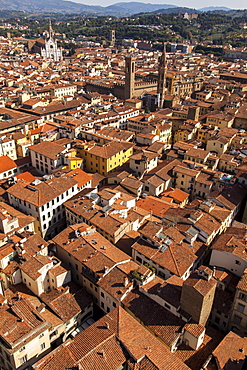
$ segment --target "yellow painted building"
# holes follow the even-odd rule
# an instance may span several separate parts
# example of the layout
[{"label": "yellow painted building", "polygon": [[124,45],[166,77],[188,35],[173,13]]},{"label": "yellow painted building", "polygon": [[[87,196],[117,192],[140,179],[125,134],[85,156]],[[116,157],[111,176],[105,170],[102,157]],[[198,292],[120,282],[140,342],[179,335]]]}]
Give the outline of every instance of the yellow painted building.
[{"label": "yellow painted building", "polygon": [[84,170],[93,173],[98,173],[105,176],[123,164],[128,161],[133,152],[134,143],[124,142],[119,142],[113,141],[101,146],[97,144],[82,144],[77,147],[77,155],[84,159]]},{"label": "yellow painted building", "polygon": [[15,140],[16,149],[16,153],[18,157],[23,157],[27,155],[28,155],[28,147],[32,145],[32,143],[24,134],[17,132],[19,133],[14,134],[13,136]]},{"label": "yellow painted building", "polygon": [[83,159],[78,157],[69,157],[65,159],[66,164],[68,165],[65,167],[71,170],[78,168],[82,169],[83,167]]},{"label": "yellow painted building", "polygon": [[198,129],[197,134],[197,139],[201,141],[203,143],[207,144],[207,142],[210,138],[216,134],[216,130],[215,127],[213,127],[207,126],[209,127],[204,126],[204,127]]},{"label": "yellow painted building", "polygon": [[175,132],[174,137],[174,142],[183,141],[187,142],[187,141],[192,139],[194,135],[195,134],[191,131],[187,130],[179,130]]},{"label": "yellow painted building", "polygon": [[206,124],[214,126],[216,126],[221,129],[224,128],[228,127],[232,127],[234,120],[234,116],[232,116],[225,114],[219,113],[217,114],[213,114],[208,116],[206,120]]}]

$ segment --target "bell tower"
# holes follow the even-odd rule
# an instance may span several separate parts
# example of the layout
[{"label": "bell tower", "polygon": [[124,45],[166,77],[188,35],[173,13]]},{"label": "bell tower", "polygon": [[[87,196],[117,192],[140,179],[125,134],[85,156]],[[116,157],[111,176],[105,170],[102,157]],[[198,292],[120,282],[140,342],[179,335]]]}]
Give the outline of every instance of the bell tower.
[{"label": "bell tower", "polygon": [[111,30],[109,36],[109,47],[113,47],[112,48],[115,46],[116,38],[115,34],[115,30]]},{"label": "bell tower", "polygon": [[125,99],[128,99],[133,97],[134,93],[135,75],[135,58],[132,56],[126,56],[125,61]]},{"label": "bell tower", "polygon": [[163,51],[161,57],[159,58],[158,71],[158,79],[157,90],[157,94],[159,94],[160,98],[159,104],[159,108],[163,108],[164,100],[166,85],[166,44],[164,43],[163,47]]},{"label": "bell tower", "polygon": [[49,38],[52,39],[54,35],[54,32],[52,28],[51,20],[49,20]]}]

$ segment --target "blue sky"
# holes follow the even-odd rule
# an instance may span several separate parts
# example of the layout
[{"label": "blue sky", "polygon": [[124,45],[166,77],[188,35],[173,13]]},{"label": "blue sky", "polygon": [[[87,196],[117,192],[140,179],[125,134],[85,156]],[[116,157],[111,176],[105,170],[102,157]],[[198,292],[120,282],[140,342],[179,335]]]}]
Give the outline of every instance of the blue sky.
[{"label": "blue sky", "polygon": [[[165,1],[159,0],[140,0],[139,2],[151,3],[158,4],[171,4],[179,6],[184,6],[194,8],[199,8],[211,6],[223,6],[236,9],[243,9],[247,8],[247,4],[246,0],[206,0],[208,1],[202,0],[170,0]],[[119,2],[129,2],[132,0],[115,0],[117,1],[111,0],[72,0],[72,1],[90,5],[100,5],[105,6],[113,4]]]}]

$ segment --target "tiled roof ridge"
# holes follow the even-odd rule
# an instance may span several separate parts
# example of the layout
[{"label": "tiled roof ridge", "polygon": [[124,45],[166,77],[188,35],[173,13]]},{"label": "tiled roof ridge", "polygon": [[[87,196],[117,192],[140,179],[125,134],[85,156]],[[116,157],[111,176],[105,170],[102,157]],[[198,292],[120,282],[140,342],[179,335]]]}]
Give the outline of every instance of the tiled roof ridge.
[{"label": "tiled roof ridge", "polygon": [[120,309],[118,309],[117,312],[117,335],[119,339],[120,337]]},{"label": "tiled roof ridge", "polygon": [[168,248],[172,257],[173,261],[178,273],[178,276],[180,276],[180,272],[175,258],[172,251],[171,247],[169,244]]}]

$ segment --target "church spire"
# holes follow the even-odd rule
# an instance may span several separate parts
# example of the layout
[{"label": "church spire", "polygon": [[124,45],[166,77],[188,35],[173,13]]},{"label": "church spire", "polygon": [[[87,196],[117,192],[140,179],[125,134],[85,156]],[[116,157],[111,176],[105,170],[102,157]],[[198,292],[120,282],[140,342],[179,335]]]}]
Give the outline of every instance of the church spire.
[{"label": "church spire", "polygon": [[163,44],[163,49],[162,54],[159,60],[158,69],[158,75],[157,94],[161,95],[160,96],[160,99],[159,108],[163,108],[165,91],[166,85],[166,43]]},{"label": "church spire", "polygon": [[49,20],[49,38],[53,38],[54,34],[54,32],[52,28],[51,20]]}]

